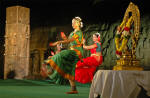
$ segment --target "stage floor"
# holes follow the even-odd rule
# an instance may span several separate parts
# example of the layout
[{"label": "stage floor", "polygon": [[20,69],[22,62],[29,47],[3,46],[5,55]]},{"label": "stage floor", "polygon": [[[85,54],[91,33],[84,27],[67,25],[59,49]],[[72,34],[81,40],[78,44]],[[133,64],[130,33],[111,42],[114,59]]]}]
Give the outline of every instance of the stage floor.
[{"label": "stage floor", "polygon": [[77,88],[79,92],[79,94],[71,94],[69,95],[64,93],[70,90],[70,86],[68,85],[58,85],[49,83],[49,81],[35,80],[17,80],[9,79],[7,80],[0,80],[0,98],[88,98],[89,94],[90,86],[90,84],[81,84],[77,83]]}]

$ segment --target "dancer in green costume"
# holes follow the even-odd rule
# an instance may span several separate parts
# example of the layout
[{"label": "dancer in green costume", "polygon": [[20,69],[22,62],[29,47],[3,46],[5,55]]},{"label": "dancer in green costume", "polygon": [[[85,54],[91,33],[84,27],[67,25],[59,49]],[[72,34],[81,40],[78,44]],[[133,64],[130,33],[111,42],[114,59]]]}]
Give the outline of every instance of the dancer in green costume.
[{"label": "dancer in green costume", "polygon": [[45,66],[42,66],[41,73],[43,75],[47,75],[52,79],[56,79],[61,76],[62,77],[69,80],[71,88],[71,91],[66,93],[69,94],[77,94],[78,92],[76,88],[75,81],[75,71],[76,63],[80,60],[81,60],[83,53],[83,46],[82,48],[83,42],[83,34],[81,30],[81,29],[83,26],[83,25],[82,21],[80,17],[74,17],[72,21],[72,26],[74,30],[74,31],[70,33],[69,37],[67,38],[63,32],[61,32],[61,36],[63,40],[62,41],[58,41],[54,43],[51,43],[50,46],[56,46],[57,44],[64,43],[70,43],[70,49],[68,50],[63,50],[59,53],[53,56],[51,56],[53,57],[46,62],[50,65],[49,67]]},{"label": "dancer in green costume", "polygon": [[[44,79],[47,79],[48,77],[51,77],[51,75],[48,75],[49,74],[53,72],[52,68],[50,67],[49,63],[48,63],[50,59],[52,58],[52,56],[53,56],[57,54],[66,48],[65,48],[62,47],[62,44],[57,44],[57,47],[55,53],[54,51],[49,51],[50,56],[47,57],[47,59],[43,61],[42,68],[46,68],[46,70],[44,70],[45,76]],[[64,84],[68,84],[68,80],[63,78],[62,76],[59,75],[56,76],[56,75],[54,79],[50,79],[50,82],[55,83],[55,84],[61,84],[62,85],[63,84],[64,85]],[[47,75],[46,74],[47,74]]]}]

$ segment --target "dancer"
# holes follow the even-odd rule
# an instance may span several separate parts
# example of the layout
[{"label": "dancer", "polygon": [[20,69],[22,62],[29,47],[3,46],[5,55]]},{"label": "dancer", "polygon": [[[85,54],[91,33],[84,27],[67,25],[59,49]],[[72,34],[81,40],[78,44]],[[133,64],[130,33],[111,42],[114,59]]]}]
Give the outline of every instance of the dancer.
[{"label": "dancer", "polygon": [[[62,44],[57,44],[56,51],[54,52],[55,51],[50,51],[50,55],[48,56],[46,60],[44,60],[44,61],[41,68],[41,74],[44,79],[48,78],[49,77],[48,73],[49,74],[53,73],[53,70],[48,63],[48,62],[52,57],[53,56],[57,54],[63,50],[64,50],[66,49],[62,47]],[[50,79],[50,82],[52,82],[56,84],[67,84],[68,83],[67,79],[62,78],[64,77],[58,76],[56,76],[58,77],[54,79]]]},{"label": "dancer", "polygon": [[[75,31],[71,32],[68,38],[64,38],[64,36],[62,36],[64,40],[55,42],[50,44],[50,46],[56,46],[57,44],[64,43],[70,43],[70,49],[68,50],[64,50],[53,56],[52,57],[47,63],[51,66],[48,67],[51,67],[53,71],[53,72],[48,73],[48,74],[51,79],[55,79],[59,76],[63,77],[64,78],[69,80],[71,88],[71,91],[67,92],[67,94],[77,94],[78,92],[76,88],[75,81],[75,71],[76,63],[82,58],[83,52],[83,46],[82,48],[83,42],[83,34],[81,30],[81,29],[83,26],[83,25],[82,21],[80,17],[77,17],[73,18],[72,22],[72,26],[74,30]],[[44,69],[46,69],[45,66],[44,67],[43,65]],[[64,33],[63,35],[65,35]]]},{"label": "dancer", "polygon": [[100,35],[99,33],[95,33],[94,35],[93,33],[93,38],[94,44],[89,46],[87,46],[84,44],[85,42],[85,40],[83,41],[83,48],[91,51],[91,56],[83,59],[80,61],[78,61],[75,72],[75,80],[81,83],[91,83],[91,82],[93,78],[94,73],[97,67],[101,64],[102,64],[103,59],[102,54],[102,52],[100,40]]}]

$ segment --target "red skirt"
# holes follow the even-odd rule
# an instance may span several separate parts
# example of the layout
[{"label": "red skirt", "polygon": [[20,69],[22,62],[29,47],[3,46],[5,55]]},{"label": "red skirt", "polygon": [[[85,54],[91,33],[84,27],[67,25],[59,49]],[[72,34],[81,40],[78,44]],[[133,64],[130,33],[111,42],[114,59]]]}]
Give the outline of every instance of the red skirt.
[{"label": "red skirt", "polygon": [[87,83],[91,83],[93,78],[94,73],[97,67],[98,66],[102,63],[103,59],[102,55],[101,57],[100,55],[100,61],[99,62],[93,57],[89,57],[85,58],[81,61],[78,61],[77,66],[76,64],[75,75],[75,80],[79,82],[84,84]]}]

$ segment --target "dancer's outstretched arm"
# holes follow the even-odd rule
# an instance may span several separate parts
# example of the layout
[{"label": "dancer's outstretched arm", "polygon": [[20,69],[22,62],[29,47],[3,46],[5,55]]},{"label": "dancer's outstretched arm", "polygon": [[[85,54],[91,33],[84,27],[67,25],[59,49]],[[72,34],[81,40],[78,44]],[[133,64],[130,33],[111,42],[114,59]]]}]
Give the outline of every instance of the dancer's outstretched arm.
[{"label": "dancer's outstretched arm", "polygon": [[75,38],[72,37],[72,38],[60,41],[54,42],[55,43],[50,43],[50,46],[56,46],[57,44],[64,43],[69,43],[76,40],[75,39]]}]

